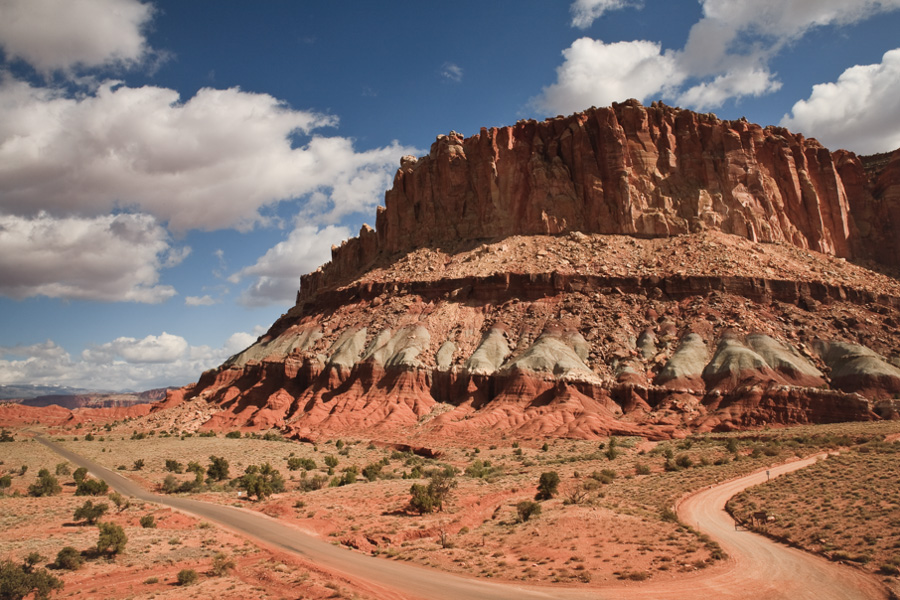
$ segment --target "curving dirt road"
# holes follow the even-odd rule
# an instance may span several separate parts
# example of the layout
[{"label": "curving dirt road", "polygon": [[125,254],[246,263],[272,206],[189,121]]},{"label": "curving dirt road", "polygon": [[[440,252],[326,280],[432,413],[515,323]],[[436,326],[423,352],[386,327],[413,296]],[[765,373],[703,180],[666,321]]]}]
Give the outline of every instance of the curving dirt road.
[{"label": "curving dirt road", "polygon": [[[146,501],[165,505],[218,523],[268,545],[298,554],[321,566],[357,582],[373,596],[386,599],[480,600],[581,599],[604,600],[678,600],[707,598],[741,600],[871,600],[888,598],[887,592],[874,578],[854,569],[781,545],[747,531],[735,531],[733,522],[724,510],[725,501],[747,487],[766,481],[765,471],[750,475],[706,489],[685,499],[678,508],[680,519],[715,538],[731,557],[724,565],[698,572],[677,581],[634,583],[596,589],[527,586],[496,583],[454,575],[408,564],[370,557],[314,538],[289,525],[253,511],[177,497],[153,494],[127,478],[41,437],[35,437],[38,441],[79,466],[84,466],[119,492]],[[773,477],[811,464],[815,457],[770,468]]]}]

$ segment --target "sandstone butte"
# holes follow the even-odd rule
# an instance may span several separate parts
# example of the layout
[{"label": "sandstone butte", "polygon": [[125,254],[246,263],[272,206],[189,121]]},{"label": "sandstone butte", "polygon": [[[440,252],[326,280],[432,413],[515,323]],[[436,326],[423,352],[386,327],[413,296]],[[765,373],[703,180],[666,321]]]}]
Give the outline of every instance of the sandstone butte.
[{"label": "sandstone butte", "polygon": [[785,129],[717,118],[655,103],[648,108],[633,100],[568,116],[489,129],[466,139],[455,132],[438,136],[427,157],[404,157],[372,227],[332,250],[332,261],[302,278],[296,304],[248,349],[153,406],[147,425],[215,429],[276,429],[303,439],[355,433],[386,440],[458,441],[512,437],[638,435],[658,439],[702,431],[898,417],[900,400],[900,152],[867,157],[830,149]]}]

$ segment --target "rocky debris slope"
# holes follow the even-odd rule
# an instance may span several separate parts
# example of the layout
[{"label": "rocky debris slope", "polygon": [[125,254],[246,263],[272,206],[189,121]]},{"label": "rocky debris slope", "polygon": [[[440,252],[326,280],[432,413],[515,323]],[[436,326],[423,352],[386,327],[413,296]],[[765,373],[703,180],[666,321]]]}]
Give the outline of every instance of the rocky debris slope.
[{"label": "rocky debris slope", "polygon": [[900,263],[895,253],[900,153],[867,163],[846,152],[831,153],[816,142],[788,132],[655,105],[649,108],[630,102],[542,123],[527,121],[465,139],[455,134],[439,137],[428,157],[404,160],[373,229],[333,250],[333,262],[304,278],[298,300],[255,344],[157,406],[150,420],[179,405],[192,414],[192,426],[223,429],[277,427],[306,438],[351,432],[397,439],[438,437],[462,442],[501,435],[594,437],[617,433],[665,438],[691,431],[894,417],[900,391],[900,282],[893,267]]}]

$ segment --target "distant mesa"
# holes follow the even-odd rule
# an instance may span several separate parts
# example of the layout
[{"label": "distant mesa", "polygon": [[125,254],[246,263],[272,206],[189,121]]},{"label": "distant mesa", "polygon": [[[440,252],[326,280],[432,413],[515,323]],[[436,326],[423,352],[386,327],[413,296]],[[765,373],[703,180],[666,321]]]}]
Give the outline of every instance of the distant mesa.
[{"label": "distant mesa", "polygon": [[296,302],[257,342],[185,388],[171,392],[145,417],[147,426],[166,427],[176,413],[189,428],[279,429],[307,440],[352,432],[396,441],[437,439],[476,440],[501,436],[590,438],[615,434],[635,434],[660,439],[702,431],[887,418],[897,416],[900,391],[900,153],[869,158],[827,148],[787,129],[726,120],[656,103],[646,108],[634,100],[565,117],[484,130],[468,139],[456,133],[438,137],[427,157],[404,157],[375,223],[332,251],[332,261],[302,278]]}]

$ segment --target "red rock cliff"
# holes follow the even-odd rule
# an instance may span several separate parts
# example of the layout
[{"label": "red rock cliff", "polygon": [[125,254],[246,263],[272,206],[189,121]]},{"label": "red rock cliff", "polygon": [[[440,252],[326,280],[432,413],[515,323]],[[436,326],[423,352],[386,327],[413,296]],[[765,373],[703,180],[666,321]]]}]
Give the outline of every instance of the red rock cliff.
[{"label": "red rock cliff", "polygon": [[533,234],[553,234],[571,231],[656,237],[713,229],[762,242],[781,242],[841,257],[872,258],[888,264],[900,264],[900,248],[892,233],[900,222],[900,152],[872,178],[858,157],[845,151],[833,153],[813,140],[777,127],[763,127],[744,121],[723,121],[710,114],[700,114],[655,103],[648,108],[633,100],[607,108],[596,108],[564,118],[521,121],[514,126],[486,129],[467,139],[454,132],[438,138],[425,158],[405,157],[377,215],[376,231],[365,225],[359,236],[334,249],[331,263],[302,279],[299,301],[355,275],[379,257],[425,246],[439,247],[469,240]]}]

